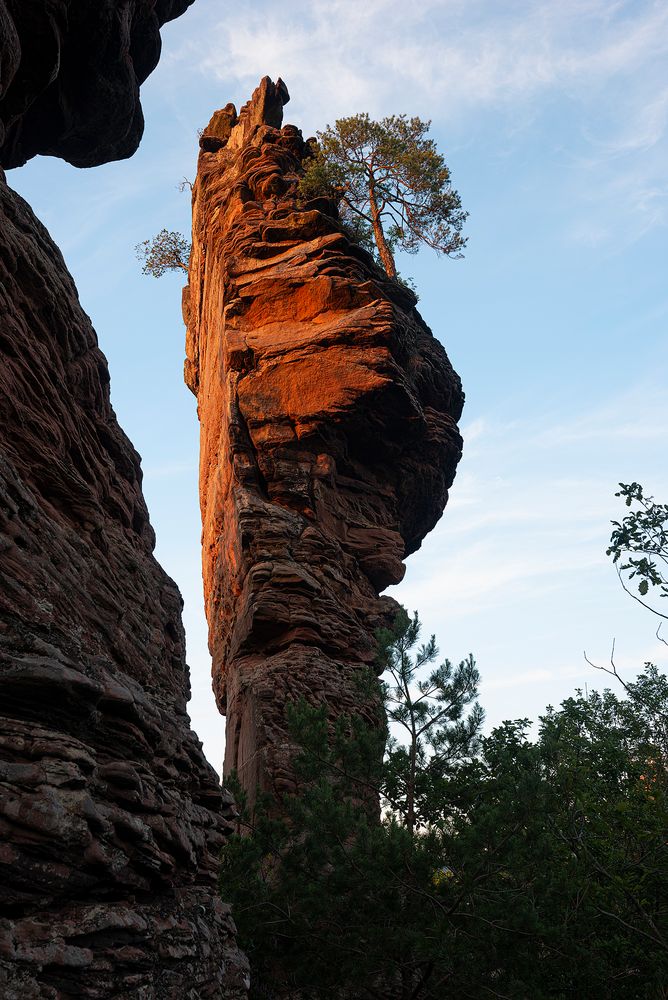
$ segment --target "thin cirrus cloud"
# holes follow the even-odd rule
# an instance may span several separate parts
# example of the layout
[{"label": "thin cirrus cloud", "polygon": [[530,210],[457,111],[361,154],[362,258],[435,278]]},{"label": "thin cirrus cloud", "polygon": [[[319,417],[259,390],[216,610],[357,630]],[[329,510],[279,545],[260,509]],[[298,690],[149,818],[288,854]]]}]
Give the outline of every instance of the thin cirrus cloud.
[{"label": "thin cirrus cloud", "polygon": [[596,656],[607,653],[615,626],[633,648],[636,669],[638,648],[656,626],[622,593],[606,551],[613,519],[620,519],[627,509],[615,494],[618,482],[638,480],[660,499],[668,493],[668,481],[657,460],[657,448],[668,429],[668,395],[641,383],[615,398],[582,408],[580,412],[558,422],[549,414],[532,413],[525,418],[505,422],[492,412],[474,417],[462,430],[466,445],[446,512],[423,549],[408,559],[406,580],[391,593],[408,608],[419,608],[429,629],[474,646],[485,657],[485,676],[493,680],[505,675],[506,648],[494,645],[493,635],[520,626],[524,634],[515,658],[531,670],[531,649],[542,649],[547,634],[554,657],[580,671],[582,646],[589,643]]},{"label": "thin cirrus cloud", "polygon": [[[458,495],[462,492],[462,474],[485,469],[489,476],[525,477],[527,482],[538,482],[548,477],[551,481],[568,482],[561,470],[578,473],[578,480],[583,478],[580,470],[586,470],[589,478],[626,475],[635,467],[639,476],[651,476],[654,492],[668,489],[668,481],[662,464],[657,461],[663,443],[668,435],[668,393],[662,379],[665,351],[658,349],[648,359],[655,367],[655,372],[648,371],[634,382],[613,392],[593,374],[590,378],[590,395],[568,397],[568,407],[554,393],[540,407],[533,396],[523,415],[507,419],[500,409],[474,414],[462,427],[464,442],[464,456],[456,481]],[[651,312],[648,322],[652,326],[664,324],[666,312],[663,308]],[[615,478],[609,480],[609,486],[615,486]]]},{"label": "thin cirrus cloud", "polygon": [[[408,6],[401,0],[294,0],[279,7],[267,2],[256,5],[239,23],[203,3],[194,34],[171,59],[228,87],[226,98],[245,98],[262,75],[283,76],[292,92],[291,117],[311,133],[334,119],[366,109],[374,115],[416,111],[434,121],[436,131],[447,127],[449,148],[484,140],[488,152],[521,141],[531,130],[546,129],[546,156],[555,148],[555,162],[564,162],[559,181],[571,216],[564,219],[566,241],[595,248],[627,246],[668,221],[668,189],[665,179],[668,97],[665,87],[665,58],[668,51],[668,6],[659,2],[595,0],[518,0],[504,5],[487,0],[428,0]],[[547,113],[557,105],[560,124],[556,134]]]},{"label": "thin cirrus cloud", "polygon": [[[668,429],[668,401],[660,379],[644,385],[662,365],[656,331],[665,318],[661,293],[636,296],[638,308],[627,307],[619,285],[626,273],[630,285],[644,274],[630,254],[627,267],[601,264],[604,253],[618,253],[664,221],[666,131],[665,56],[668,49],[668,8],[662,3],[603,0],[508,0],[427,0],[411,6],[397,0],[288,0],[280,6],[261,0],[234,20],[213,0],[199,0],[183,21],[190,35],[179,32],[163,66],[177,111],[197,94],[205,112],[230,100],[243,104],[262,75],[283,76],[293,97],[287,115],[309,134],[338,117],[366,110],[377,116],[407,111],[432,119],[434,136],[447,154],[478,229],[466,264],[473,276],[459,293],[454,276],[432,318],[439,329],[458,322],[458,302],[480,347],[475,358],[461,340],[452,350],[472,399],[466,412],[464,455],[445,516],[421,550],[410,557],[405,582],[391,593],[410,609],[419,608],[427,632],[434,631],[452,659],[474,650],[487,686],[490,717],[536,716],[549,700],[557,703],[582,679],[600,680],[583,661],[582,650],[605,662],[616,630],[621,664],[636,669],[656,627],[621,591],[606,551],[611,519],[623,513],[614,494],[618,480],[639,479],[661,499],[668,485],[656,456]],[[498,300],[493,339],[485,339],[489,316],[469,304],[489,283]],[[192,639],[203,627],[192,620],[190,655],[208,692],[208,656]],[[556,319],[553,340],[539,340],[542,319],[550,332],[553,312],[581,332],[579,341],[567,326],[562,341]],[[522,400],[509,400],[506,375],[517,367],[525,371]],[[506,303],[494,274],[511,257],[504,273],[517,294]],[[181,580],[188,606],[200,601],[199,567],[190,588]],[[537,326],[532,343],[513,335],[526,316]],[[498,379],[484,382],[487,355],[499,366]],[[601,345],[589,371],[593,344]]]},{"label": "thin cirrus cloud", "polygon": [[[665,135],[668,118],[668,86],[646,104],[637,110],[635,117],[624,120],[616,133],[606,135],[600,140],[593,129],[589,130],[588,137],[594,151],[599,149],[601,157],[610,158],[622,156],[630,152],[650,150],[658,144]],[[592,162],[597,162],[595,156]]]},{"label": "thin cirrus cloud", "polygon": [[596,552],[584,554],[581,546],[566,548],[527,546],[524,553],[519,550],[523,539],[519,532],[512,545],[509,538],[497,545],[488,537],[477,543],[465,546],[447,546],[450,550],[440,570],[433,564],[428,575],[397,592],[398,599],[428,615],[443,605],[460,618],[466,614],[479,618],[493,606],[516,604],[531,593],[533,600],[564,585],[575,568],[581,573],[600,565],[601,559]]},{"label": "thin cirrus cloud", "polygon": [[363,95],[367,101],[382,106],[408,90],[412,101],[421,91],[444,119],[476,105],[494,106],[505,101],[531,97],[547,88],[577,89],[583,85],[606,84],[615,76],[632,74],[642,68],[649,77],[653,60],[659,62],[668,48],[668,8],[658,3],[613,3],[597,0],[557,3],[528,1],[502,5],[489,2],[426,2],[408,7],[398,0],[377,0],[360,5],[356,0],[301,2],[276,7],[261,4],[240,23],[225,18],[207,26],[201,69],[222,79],[236,78],[246,84],[266,72],[280,73],[313,103],[331,114]]},{"label": "thin cirrus cloud", "polygon": [[[585,148],[576,157],[576,175],[583,184],[587,221],[574,223],[571,232],[576,241],[596,247],[608,243],[620,227],[614,223],[621,218],[626,220],[626,243],[635,242],[651,230],[668,222],[668,183],[665,178],[665,165],[667,157],[668,87],[652,92],[661,83],[650,73],[640,75],[642,84],[618,96],[614,115],[603,116],[603,121],[593,121],[584,127]],[[619,210],[612,217],[608,208],[614,204]],[[591,217],[597,217],[597,224],[592,224]]]}]

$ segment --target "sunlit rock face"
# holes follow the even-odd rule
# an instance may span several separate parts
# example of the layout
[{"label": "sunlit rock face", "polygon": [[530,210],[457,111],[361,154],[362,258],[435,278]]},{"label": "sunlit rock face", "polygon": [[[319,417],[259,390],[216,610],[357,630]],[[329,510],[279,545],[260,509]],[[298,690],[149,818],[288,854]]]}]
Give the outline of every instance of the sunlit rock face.
[{"label": "sunlit rock face", "polygon": [[140,141],[144,124],[139,97],[139,86],[156,66],[160,53],[160,25],[182,14],[194,0],[0,0],[0,163],[6,168],[22,164],[38,153],[58,156],[77,166],[91,166],[133,155]]},{"label": "sunlit rock face", "polygon": [[[251,795],[258,783],[275,796],[294,788],[285,718],[285,703],[303,696],[313,703],[327,702],[333,717],[354,708],[359,697],[354,673],[375,660],[375,629],[392,621],[396,605],[378,593],[403,577],[405,556],[416,549],[443,512],[462,446],[457,427],[463,400],[460,383],[443,349],[419,316],[412,293],[386,278],[370,257],[343,234],[331,202],[300,205],[295,197],[300,165],[308,149],[297,127],[281,125],[287,90],[265,78],[238,116],[232,104],[215,114],[203,135],[193,199],[193,250],[184,304],[187,338],[186,381],[197,397],[201,427],[200,494],[203,524],[203,576],[216,697],[227,718],[226,770],[236,769]],[[362,709],[377,720],[373,703]]]},{"label": "sunlit rock face", "polygon": [[[110,402],[107,364],[60,253],[26,203],[8,187],[0,169],[0,996],[5,1000],[59,1000],[63,998],[242,998],[248,966],[235,945],[232,921],[217,892],[218,854],[233,813],[191,727],[185,710],[189,691],[179,591],[152,556],[154,539],[142,493],[139,457],[118,425]],[[9,131],[10,161],[41,149],[97,163],[136,142],[136,73],[128,82],[124,132],[120,116],[113,128],[98,127],[96,89],[65,98],[57,139],[41,119],[42,95],[68,93],[63,73],[71,83],[78,41],[62,34],[84,8],[140,17],[154,26],[171,12],[168,4],[25,2],[0,4],[0,75],[5,99],[14,101]],[[132,61],[144,73],[155,62],[157,36],[148,30],[148,50],[135,49]],[[109,38],[90,36],[110,60]],[[86,79],[95,53],[86,50],[81,79]],[[112,77],[108,95],[120,94]],[[53,53],[56,34],[63,58]],[[59,29],[42,35],[45,23]]]}]

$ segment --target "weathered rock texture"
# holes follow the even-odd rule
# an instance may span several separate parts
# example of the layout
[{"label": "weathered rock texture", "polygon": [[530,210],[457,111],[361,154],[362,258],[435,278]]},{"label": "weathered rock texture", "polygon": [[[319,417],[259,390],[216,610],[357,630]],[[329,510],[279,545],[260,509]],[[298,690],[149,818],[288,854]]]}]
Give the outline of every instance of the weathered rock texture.
[{"label": "weathered rock texture", "polygon": [[139,97],[139,86],[156,66],[160,55],[160,25],[182,14],[194,0],[0,0],[0,130],[1,164],[6,168],[20,165],[36,154],[56,155],[77,166],[90,166],[133,155],[143,134],[143,117]]},{"label": "weathered rock texture", "polygon": [[186,382],[197,396],[201,430],[200,490],[203,525],[203,573],[215,691],[227,721],[226,770],[236,768],[251,794],[258,782],[275,795],[293,787],[284,710],[288,699],[326,700],[335,716],[356,706],[355,670],[375,660],[374,630],[393,616],[395,604],[378,593],[402,578],[404,556],[416,549],[442,513],[462,446],[456,423],[463,401],[460,383],[443,349],[416,312],[413,293],[385,277],[370,257],[342,233],[333,203],[297,204],[294,191],[307,146],[295,126],[281,126],[286,87],[265,78],[238,117],[232,104],[216,114],[203,135],[194,193],[193,250],[183,309],[187,327]]},{"label": "weathered rock texture", "polygon": [[[59,251],[25,202],[8,188],[0,169],[0,996],[5,1000],[119,997],[146,1000],[245,996],[246,962],[236,949],[229,913],[216,894],[218,854],[231,811],[190,727],[185,707],[189,692],[179,591],[152,557],[154,538],[142,495],[139,457],[117,424],[110,402],[107,365]],[[116,28],[130,12],[153,23],[153,3],[25,3],[0,7],[5,42],[17,24],[32,43],[8,92],[28,112],[10,126],[12,153],[43,148],[69,155],[71,137],[90,162],[127,149],[131,127],[116,140],[104,128],[96,148],[96,93],[116,94],[115,80],[98,79],[89,94],[91,115],[80,117],[75,103],[63,97],[66,134],[43,145],[40,105],[55,111],[62,85],[43,106],[36,81],[56,76],[51,34],[39,33],[65,7],[73,17],[83,8],[118,13]],[[72,75],[75,45],[64,38],[60,74]],[[3,73],[24,57],[11,47],[0,50]],[[102,55],[114,63],[110,36],[89,36],[89,43],[102,45]],[[157,50],[154,42],[147,52],[134,52],[134,64],[151,65]],[[129,76],[126,107],[132,109],[136,87]],[[88,50],[82,72],[92,68],[95,53]],[[22,101],[15,81],[24,80],[27,89]]]}]

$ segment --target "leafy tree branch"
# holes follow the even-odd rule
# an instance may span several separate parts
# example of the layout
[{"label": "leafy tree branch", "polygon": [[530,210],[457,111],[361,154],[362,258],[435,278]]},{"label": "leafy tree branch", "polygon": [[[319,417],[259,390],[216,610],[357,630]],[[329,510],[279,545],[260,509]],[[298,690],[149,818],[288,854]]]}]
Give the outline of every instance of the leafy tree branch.
[{"label": "leafy tree branch", "polygon": [[135,249],[137,258],[143,262],[142,273],[158,278],[168,271],[173,270],[182,270],[188,273],[188,265],[191,249],[191,245],[180,232],[163,229],[154,238],[138,243]]}]

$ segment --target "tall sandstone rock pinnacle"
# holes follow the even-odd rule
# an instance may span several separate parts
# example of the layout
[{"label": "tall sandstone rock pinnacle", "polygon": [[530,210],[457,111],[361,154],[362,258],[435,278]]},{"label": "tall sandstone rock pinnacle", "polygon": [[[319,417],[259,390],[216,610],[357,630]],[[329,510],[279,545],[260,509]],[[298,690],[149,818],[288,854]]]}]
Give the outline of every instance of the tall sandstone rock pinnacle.
[{"label": "tall sandstone rock pinnacle", "polygon": [[[258,784],[275,797],[294,788],[284,707],[303,696],[312,703],[327,703],[333,717],[357,708],[356,670],[375,661],[375,629],[392,621],[397,605],[379,592],[403,578],[405,557],[416,549],[441,515],[462,449],[457,423],[463,402],[460,382],[443,349],[417,313],[413,293],[385,276],[369,255],[344,234],[331,201],[298,203],[296,187],[308,147],[295,125],[282,126],[283,106],[289,98],[285,84],[265,78],[238,115],[232,104],[215,114],[203,134],[193,201],[193,247],[183,309],[187,330],[185,380],[197,397],[201,431],[200,476],[204,587],[215,695],[227,721],[225,772],[236,769],[251,796]],[[362,707],[372,720],[375,709],[371,704]]]},{"label": "tall sandstone rock pinnacle", "polygon": [[[190,1000],[245,997],[247,963],[236,947],[230,915],[217,894],[218,853],[230,821],[215,772],[207,763],[185,712],[189,691],[179,591],[153,558],[154,539],[142,493],[139,457],[119,427],[110,403],[108,366],[60,252],[26,203],[8,187],[0,168],[0,997],[4,1000],[58,1000],[75,996],[92,1000]],[[0,163],[13,167],[41,151],[87,166],[132,154],[142,134],[139,84],[158,61],[160,24],[189,6],[181,0],[0,0]]]}]

